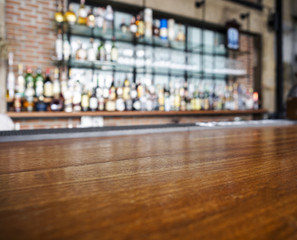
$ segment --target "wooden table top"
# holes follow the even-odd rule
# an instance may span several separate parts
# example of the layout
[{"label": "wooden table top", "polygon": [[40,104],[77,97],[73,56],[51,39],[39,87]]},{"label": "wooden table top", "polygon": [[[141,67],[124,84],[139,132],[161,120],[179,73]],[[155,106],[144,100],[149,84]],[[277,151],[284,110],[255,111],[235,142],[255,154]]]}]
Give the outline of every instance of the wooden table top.
[{"label": "wooden table top", "polygon": [[163,239],[297,239],[297,126],[212,130],[173,133],[65,140],[56,140],[0,144],[0,239]]}]

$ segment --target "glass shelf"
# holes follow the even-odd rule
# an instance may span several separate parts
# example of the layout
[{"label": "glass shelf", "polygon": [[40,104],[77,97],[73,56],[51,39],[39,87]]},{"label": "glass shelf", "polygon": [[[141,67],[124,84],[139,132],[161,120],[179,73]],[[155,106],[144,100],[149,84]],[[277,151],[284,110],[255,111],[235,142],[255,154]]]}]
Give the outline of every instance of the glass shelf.
[{"label": "glass shelf", "polygon": [[[131,44],[131,51],[144,51],[145,56],[138,59],[132,56],[130,57],[133,61],[123,61],[114,63],[97,61],[92,62],[86,61],[80,61],[72,59],[67,63],[69,67],[76,68],[96,69],[106,71],[114,71],[145,74],[168,75],[182,77],[186,75],[189,77],[194,77],[225,78],[228,76],[240,77],[247,76],[243,69],[236,67],[232,70],[230,67],[213,65],[212,61],[216,61],[215,56],[220,56],[226,58],[227,50],[221,41],[212,45],[208,43],[201,44],[196,38],[192,38],[191,41],[184,42],[163,40],[157,37],[146,38],[146,37],[137,38],[130,32],[123,33],[120,29],[108,29],[104,31],[98,28],[90,28],[86,26],[77,24],[71,25],[66,24],[67,30],[70,35],[77,36],[98,38],[104,40],[111,40],[114,35],[119,44],[118,46],[125,44]],[[184,55],[177,54],[175,59],[188,59],[187,65],[185,61],[172,61],[172,59],[178,51]],[[159,52],[159,59],[152,56]],[[201,70],[201,61],[203,61],[204,71]],[[165,57],[168,48],[168,59]],[[155,60],[148,62],[146,58]],[[164,48],[164,55],[162,52],[162,48]],[[133,44],[136,49],[133,50]]]},{"label": "glass shelf", "polygon": [[72,68],[82,68],[98,70],[107,71],[115,71],[119,72],[132,73],[135,71],[139,74],[147,74],[164,75],[168,75],[180,77],[184,77],[186,73],[189,78],[224,78],[228,76],[235,76],[242,77],[247,76],[245,72],[240,70],[222,69],[207,69],[204,71],[199,70],[193,66],[184,66],[184,69],[181,65],[171,64],[166,65],[150,64],[143,65],[132,63],[134,64],[126,64],[115,62],[92,61],[78,60],[71,59],[68,64]]},{"label": "glass shelf", "polygon": [[101,38],[105,40],[111,40],[113,35],[113,33],[112,29],[107,29],[105,30],[97,28],[91,28],[85,25],[81,25],[77,24],[70,25],[65,23],[66,25],[66,32],[70,33],[68,34],[79,36],[92,38],[91,37],[97,38]]},{"label": "glass shelf", "polygon": [[71,59],[69,62],[69,66],[72,68],[80,68],[93,69],[105,71],[110,71],[129,72],[133,72],[134,67],[133,65],[114,63],[115,62],[99,61],[93,61],[79,60]]},{"label": "glass shelf", "polygon": [[221,45],[217,46],[203,44],[193,43],[189,43],[188,41],[188,52],[193,53],[197,53],[207,55],[214,55],[225,56],[227,52],[226,48],[225,47]]},{"label": "glass shelf", "polygon": [[[116,41],[121,42],[131,43],[131,44],[151,46],[166,48],[176,50],[192,53],[196,53],[208,55],[226,55],[227,51],[224,45],[220,45],[216,46],[205,44],[201,44],[193,42],[187,42],[187,52],[186,49],[186,43],[181,41],[175,41],[163,40],[157,37],[145,38],[146,37],[136,38],[131,32],[124,33],[119,29],[115,29],[114,34]],[[84,25],[77,25],[79,24],[70,25],[66,24],[66,31],[72,35],[91,38],[92,37],[101,39],[106,40],[112,40],[113,34],[113,29],[108,29],[104,31],[98,28],[90,28]]]},{"label": "glass shelf", "polygon": [[[163,40],[159,38],[156,37],[148,38],[143,37],[139,38],[135,38],[130,32],[124,33],[119,29],[115,29],[114,34],[116,41],[121,42],[131,43],[135,43],[137,45],[144,45],[160,47],[178,50],[183,51],[185,51],[185,42],[177,41],[173,41]],[[91,38],[92,37],[101,39],[106,40],[112,40],[113,34],[113,30],[108,28],[105,32],[101,29],[97,28],[90,28],[84,25],[77,25],[79,24],[70,25],[66,24],[66,31],[71,35],[79,36],[83,37],[87,37]]]},{"label": "glass shelf", "polygon": [[115,32],[115,39],[118,41],[128,42],[132,43],[134,39],[134,37],[132,33],[128,32],[125,33],[120,30],[121,29],[116,29]]}]

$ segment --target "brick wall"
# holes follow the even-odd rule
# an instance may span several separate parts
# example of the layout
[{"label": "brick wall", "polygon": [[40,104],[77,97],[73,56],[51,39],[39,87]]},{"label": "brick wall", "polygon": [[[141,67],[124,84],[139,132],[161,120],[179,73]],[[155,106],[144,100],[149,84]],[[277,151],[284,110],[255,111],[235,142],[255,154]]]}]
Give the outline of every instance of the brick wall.
[{"label": "brick wall", "polygon": [[14,59],[15,69],[17,68],[17,64],[21,63],[32,66],[34,69],[38,67],[45,68],[53,65],[52,59],[51,59],[54,54],[55,38],[55,27],[53,19],[56,7],[54,0],[6,0],[6,19],[5,17],[7,38],[9,42],[9,48],[14,54]]}]

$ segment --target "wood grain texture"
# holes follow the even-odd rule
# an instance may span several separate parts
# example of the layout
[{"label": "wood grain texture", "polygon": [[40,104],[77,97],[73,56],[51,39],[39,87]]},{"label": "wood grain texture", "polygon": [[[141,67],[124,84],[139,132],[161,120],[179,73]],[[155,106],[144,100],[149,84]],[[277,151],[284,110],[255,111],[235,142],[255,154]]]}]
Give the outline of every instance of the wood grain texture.
[{"label": "wood grain texture", "polygon": [[233,239],[297,239],[297,126],[212,130],[187,132],[68,140],[56,140],[0,144],[0,239]]}]

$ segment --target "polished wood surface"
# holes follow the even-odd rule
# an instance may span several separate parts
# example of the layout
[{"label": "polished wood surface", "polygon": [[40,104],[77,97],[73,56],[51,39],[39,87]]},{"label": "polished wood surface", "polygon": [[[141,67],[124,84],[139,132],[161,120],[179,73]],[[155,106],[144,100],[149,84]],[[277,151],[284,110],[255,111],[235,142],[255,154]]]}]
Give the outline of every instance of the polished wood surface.
[{"label": "polished wood surface", "polygon": [[204,111],[206,110],[196,111],[172,111],[168,112],[156,111],[125,111],[121,112],[117,111],[111,112],[104,111],[90,112],[92,111],[84,112],[72,112],[70,113],[64,112],[9,112],[7,113],[10,117],[15,119],[18,118],[29,118],[62,117],[70,117],[93,116],[101,116],[106,117],[121,116],[125,117],[126,116],[180,116],[196,116],[203,115],[201,116],[208,115],[241,115],[260,114],[267,113],[267,110],[263,109],[259,109],[257,110],[210,110]]},{"label": "polished wood surface", "polygon": [[64,140],[38,141],[0,144],[0,239],[163,239],[297,239],[297,126],[212,130],[113,137]]}]

